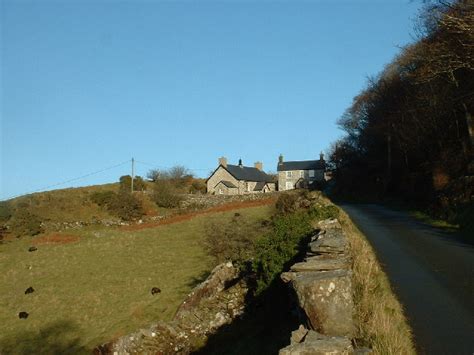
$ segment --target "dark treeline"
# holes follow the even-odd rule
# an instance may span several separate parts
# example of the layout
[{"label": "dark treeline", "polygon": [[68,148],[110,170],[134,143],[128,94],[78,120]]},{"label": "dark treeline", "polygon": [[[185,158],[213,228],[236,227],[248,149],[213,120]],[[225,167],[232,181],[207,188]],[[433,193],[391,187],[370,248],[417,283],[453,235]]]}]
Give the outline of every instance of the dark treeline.
[{"label": "dark treeline", "polygon": [[473,174],[474,138],[473,114],[474,108],[474,0],[469,0],[425,4],[416,28],[420,36],[417,42],[402,49],[400,54],[376,77],[369,79],[367,87],[358,94],[337,124],[346,132],[346,136],[332,145],[330,157],[334,170],[337,192],[375,198],[397,196],[422,206],[429,206],[439,211],[445,210],[450,201],[445,192],[456,186],[458,196],[452,200],[468,202],[472,194],[472,180],[466,177]]}]

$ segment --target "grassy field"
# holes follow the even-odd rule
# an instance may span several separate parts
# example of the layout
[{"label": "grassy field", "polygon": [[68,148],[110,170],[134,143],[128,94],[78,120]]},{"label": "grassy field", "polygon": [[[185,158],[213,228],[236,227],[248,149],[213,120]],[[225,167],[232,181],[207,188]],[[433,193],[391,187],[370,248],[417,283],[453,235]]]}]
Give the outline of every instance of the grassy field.
[{"label": "grassy field", "polygon": [[[201,243],[207,221],[214,219],[230,218],[236,211],[229,211],[196,216],[188,221],[133,231],[115,228],[91,228],[69,233],[71,242],[59,244],[40,244],[36,238],[24,238],[0,245],[0,262],[2,269],[0,280],[0,323],[2,327],[0,342],[0,353],[88,353],[94,346],[158,320],[170,320],[177,307],[191,288],[204,278],[213,266],[211,260],[204,252]],[[273,206],[262,206],[238,210],[242,216],[251,220],[265,219],[271,212]],[[161,293],[152,297],[150,292],[152,287],[160,287]],[[19,319],[18,314],[21,310],[29,313],[28,319]],[[24,295],[25,290],[30,286],[35,289],[35,293]],[[28,252],[28,248],[36,242],[38,249],[34,252]]]}]

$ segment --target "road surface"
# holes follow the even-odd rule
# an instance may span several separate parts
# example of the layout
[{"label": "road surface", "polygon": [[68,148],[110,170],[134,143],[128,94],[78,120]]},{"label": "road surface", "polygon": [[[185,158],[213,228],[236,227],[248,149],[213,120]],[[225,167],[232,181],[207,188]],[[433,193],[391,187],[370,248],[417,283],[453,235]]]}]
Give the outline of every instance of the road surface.
[{"label": "road surface", "polygon": [[405,213],[396,211],[375,204],[342,204],[341,206],[349,215],[353,221],[364,234],[372,245],[399,299],[403,305],[414,334],[417,349],[420,354],[474,354],[474,247],[457,240],[451,234],[419,222]]}]

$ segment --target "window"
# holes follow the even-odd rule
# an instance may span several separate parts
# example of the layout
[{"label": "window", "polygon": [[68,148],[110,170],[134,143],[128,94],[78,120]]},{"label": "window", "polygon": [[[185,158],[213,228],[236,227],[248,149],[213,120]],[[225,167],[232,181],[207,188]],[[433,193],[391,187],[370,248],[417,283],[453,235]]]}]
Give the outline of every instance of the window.
[{"label": "window", "polygon": [[219,194],[223,194],[223,190],[221,189],[219,189]]},{"label": "window", "polygon": [[286,174],[287,178],[291,178],[292,176],[292,171],[287,171]]},{"label": "window", "polygon": [[309,176],[310,178],[314,178],[315,176],[315,170],[309,170]]}]

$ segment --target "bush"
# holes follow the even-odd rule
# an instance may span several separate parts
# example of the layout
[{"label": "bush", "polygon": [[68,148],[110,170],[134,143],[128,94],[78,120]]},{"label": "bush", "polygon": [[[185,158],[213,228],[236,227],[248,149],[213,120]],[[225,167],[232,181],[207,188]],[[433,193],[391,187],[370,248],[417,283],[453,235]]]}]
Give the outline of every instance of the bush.
[{"label": "bush", "polygon": [[110,205],[116,198],[117,194],[115,192],[111,191],[103,191],[101,192],[95,192],[91,194],[90,199],[92,202],[100,206],[101,207],[106,207]]},{"label": "bush", "polygon": [[10,226],[11,230],[15,235],[20,236],[33,236],[39,234],[43,232],[42,222],[40,218],[36,215],[24,209],[18,209],[15,213],[11,220]]},{"label": "bush", "polygon": [[305,247],[306,238],[313,229],[310,224],[311,218],[306,211],[286,215],[275,216],[272,223],[273,227],[271,232],[266,234],[264,237],[257,241],[255,251],[255,257],[252,264],[252,268],[256,274],[256,278],[257,284],[256,293],[259,294],[263,291],[274,281],[279,278],[279,276],[284,270],[285,266],[293,260]]},{"label": "bush", "polygon": [[278,214],[283,215],[289,214],[295,212],[298,208],[298,197],[296,194],[292,193],[285,193],[280,195],[277,201],[275,206]]},{"label": "bush", "polygon": [[[132,179],[130,175],[125,175],[120,177],[119,182],[120,187],[120,191],[127,192],[131,192],[131,183]],[[145,191],[146,189],[146,184],[142,177],[138,176],[135,176],[133,182],[134,180],[134,191]]]},{"label": "bush", "polygon": [[1,201],[3,202],[0,202],[0,223],[4,223],[8,221],[12,216],[13,212],[9,203],[5,201]]},{"label": "bush", "polygon": [[207,189],[206,183],[204,181],[200,180],[194,180],[189,188],[189,192],[192,194],[201,193],[203,194],[206,193]]},{"label": "bush", "polygon": [[332,205],[322,206],[324,205],[317,205],[310,208],[309,213],[310,217],[314,219],[320,220],[324,220],[330,218],[338,218],[339,216],[339,210],[336,206]]},{"label": "bush", "polygon": [[206,232],[203,244],[208,254],[215,258],[217,263],[221,263],[225,261],[232,261],[238,265],[252,258],[254,254],[254,246],[257,235],[263,231],[254,223],[250,223],[237,212],[230,221],[222,222],[212,222],[206,225]]},{"label": "bush", "polygon": [[130,221],[139,219],[143,216],[144,212],[141,201],[136,198],[133,194],[121,192],[120,194],[115,194],[115,198],[107,205],[108,210],[115,215],[120,218],[126,221]]},{"label": "bush", "polygon": [[176,188],[170,181],[164,180],[157,180],[154,185],[153,199],[157,206],[167,208],[171,208],[178,207],[182,199],[181,195],[178,192]]}]

